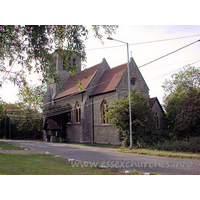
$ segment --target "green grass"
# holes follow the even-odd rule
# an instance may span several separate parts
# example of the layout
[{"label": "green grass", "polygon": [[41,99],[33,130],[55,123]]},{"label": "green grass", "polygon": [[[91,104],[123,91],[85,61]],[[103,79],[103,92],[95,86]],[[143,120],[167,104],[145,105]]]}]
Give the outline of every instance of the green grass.
[{"label": "green grass", "polygon": [[23,150],[27,147],[21,147],[10,144],[8,144],[4,142],[0,142],[0,148],[4,150]]},{"label": "green grass", "polygon": [[[73,167],[71,163],[69,162],[67,158],[61,157],[56,158],[55,155],[38,154],[24,155],[17,154],[13,155],[7,154],[1,154],[0,152],[0,175],[106,175],[125,174],[124,170],[114,168],[102,169],[101,169],[97,167]],[[21,147],[9,144],[2,142],[0,142],[0,147],[5,150],[20,150],[25,148],[26,147]],[[129,175],[139,175],[144,174],[133,169],[133,171],[129,173],[131,174]],[[107,147],[111,148],[110,145],[99,145],[102,147],[106,146]],[[97,145],[95,144],[95,146],[99,146]],[[151,175],[153,174],[152,172]]]},{"label": "green grass", "polygon": [[67,161],[69,160],[68,159],[63,157],[55,158],[55,155],[38,154],[24,155],[20,155],[18,154],[14,155],[4,154],[0,154],[0,175],[108,175],[119,174],[121,170],[104,169],[85,167],[86,168],[78,167],[72,167],[71,163]]},{"label": "green grass", "polygon": [[198,153],[199,154],[189,153],[178,152],[164,151],[154,150],[144,149],[135,149],[123,148],[119,148],[119,152],[127,153],[138,154],[154,156],[166,157],[177,158],[182,158],[186,159],[184,158],[191,159],[198,159],[196,160],[200,159],[200,154]]}]

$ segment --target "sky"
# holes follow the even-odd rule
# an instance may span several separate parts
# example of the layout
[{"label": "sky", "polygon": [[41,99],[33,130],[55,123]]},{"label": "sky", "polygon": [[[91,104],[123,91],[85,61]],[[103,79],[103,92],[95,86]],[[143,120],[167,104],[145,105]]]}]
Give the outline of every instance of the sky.
[{"label": "sky", "polygon": [[[176,72],[181,68],[186,65],[191,64],[197,61],[200,61],[200,42],[194,44],[177,52],[157,61],[140,68],[143,65],[180,48],[187,45],[200,39],[200,25],[166,25],[162,26],[154,25],[155,26],[147,25],[138,26],[130,25],[125,25],[118,28],[115,35],[112,35],[113,38],[119,40],[129,43],[129,53],[130,57],[132,56],[140,70],[150,90],[150,97],[155,97],[156,95],[161,103],[162,103],[164,92],[161,86],[166,79],[170,79],[172,74]],[[104,40],[104,46],[98,41],[93,40],[95,39],[90,39],[87,43],[87,52],[88,61],[87,66],[92,66],[98,63],[105,57],[111,68],[127,62],[127,54],[126,45],[122,46],[124,44],[113,40]],[[161,42],[144,43],[147,42],[159,40],[165,40]],[[192,65],[199,68],[200,62],[198,62]],[[194,37],[187,37],[190,36],[194,36],[195,35],[199,35]],[[144,44],[135,44],[137,43],[142,43]],[[175,38],[182,38],[180,39],[174,39]],[[172,39],[174,40],[166,40],[167,39]],[[111,48],[105,48],[107,47],[113,47]]]},{"label": "sky", "polygon": [[[161,86],[166,79],[170,79],[170,76],[181,68],[189,64],[196,63],[192,65],[199,68],[200,64],[200,42],[198,42],[166,57],[140,68],[141,66],[178,49],[187,45],[200,39],[200,25],[165,25],[161,26],[157,25],[120,25],[116,31],[116,34],[111,35],[113,38],[119,40],[129,43],[129,57],[133,57],[143,76],[150,90],[150,97],[157,97],[162,104],[164,93],[163,89]],[[127,62],[127,50],[125,44],[112,40],[113,41],[107,40],[105,36],[102,43],[97,39],[96,39],[90,34],[88,39],[85,44],[86,46],[87,63],[84,63],[85,68],[91,67],[101,62],[105,58],[111,68]],[[4,101],[12,103],[16,102],[18,100],[17,96],[18,88],[13,86],[13,84],[7,82],[7,83],[3,85],[0,91],[0,96]]]}]

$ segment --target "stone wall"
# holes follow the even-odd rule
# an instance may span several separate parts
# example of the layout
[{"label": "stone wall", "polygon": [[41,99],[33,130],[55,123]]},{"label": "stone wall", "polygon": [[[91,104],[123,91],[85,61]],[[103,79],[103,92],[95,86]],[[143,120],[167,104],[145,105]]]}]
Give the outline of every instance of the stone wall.
[{"label": "stone wall", "polygon": [[157,130],[165,130],[167,128],[165,120],[165,116],[162,109],[161,108],[158,102],[159,101],[155,101],[154,106],[153,104],[152,111],[153,113],[157,113],[158,114],[159,122],[159,127],[157,127]]},{"label": "stone wall", "polygon": [[[144,93],[148,96],[149,96],[149,89],[144,79],[133,58],[131,58],[129,66],[130,70],[130,79],[134,78],[135,80],[135,84],[130,84],[131,90],[138,91],[138,90]],[[118,97],[119,98],[126,96],[128,91],[128,71],[127,69],[123,76],[117,87]]]},{"label": "stone wall", "polygon": [[117,94],[115,90],[114,92],[111,92],[99,95],[93,97],[94,119],[94,130],[93,128],[94,134],[94,141],[95,143],[114,144],[119,144],[120,142],[119,138],[120,138],[116,128],[107,124],[102,124],[101,111],[101,104],[103,100],[107,100],[106,101],[108,104],[108,106],[114,101],[112,100],[117,98]]}]

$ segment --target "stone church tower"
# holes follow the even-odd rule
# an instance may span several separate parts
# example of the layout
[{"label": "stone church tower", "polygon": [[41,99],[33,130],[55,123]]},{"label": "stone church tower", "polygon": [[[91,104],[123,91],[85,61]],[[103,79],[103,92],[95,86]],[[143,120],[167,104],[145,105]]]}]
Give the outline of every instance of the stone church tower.
[{"label": "stone church tower", "polygon": [[[67,65],[71,66],[73,65],[77,67],[77,73],[81,71],[81,62],[80,58],[71,57],[69,54],[67,59],[68,61],[66,64],[56,51],[53,54],[53,59],[55,64],[56,70],[57,75],[60,77],[60,82],[61,82],[60,86],[62,87],[62,86],[66,81],[69,78],[70,74],[68,70],[66,69]],[[44,108],[48,107],[54,104],[53,101],[54,98],[60,90],[60,88],[58,84],[47,84],[47,91],[43,98]],[[51,78],[50,77],[49,82],[54,82],[53,78]]]}]

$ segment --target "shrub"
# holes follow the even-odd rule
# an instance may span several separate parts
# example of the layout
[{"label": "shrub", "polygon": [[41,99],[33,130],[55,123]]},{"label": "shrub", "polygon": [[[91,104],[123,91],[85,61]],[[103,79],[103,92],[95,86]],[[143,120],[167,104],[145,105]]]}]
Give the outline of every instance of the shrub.
[{"label": "shrub", "polygon": [[192,137],[187,140],[177,140],[171,141],[167,140],[164,142],[163,143],[159,142],[156,144],[154,144],[154,149],[161,150],[174,151],[179,152],[188,152],[199,153],[200,151],[200,137]]}]

